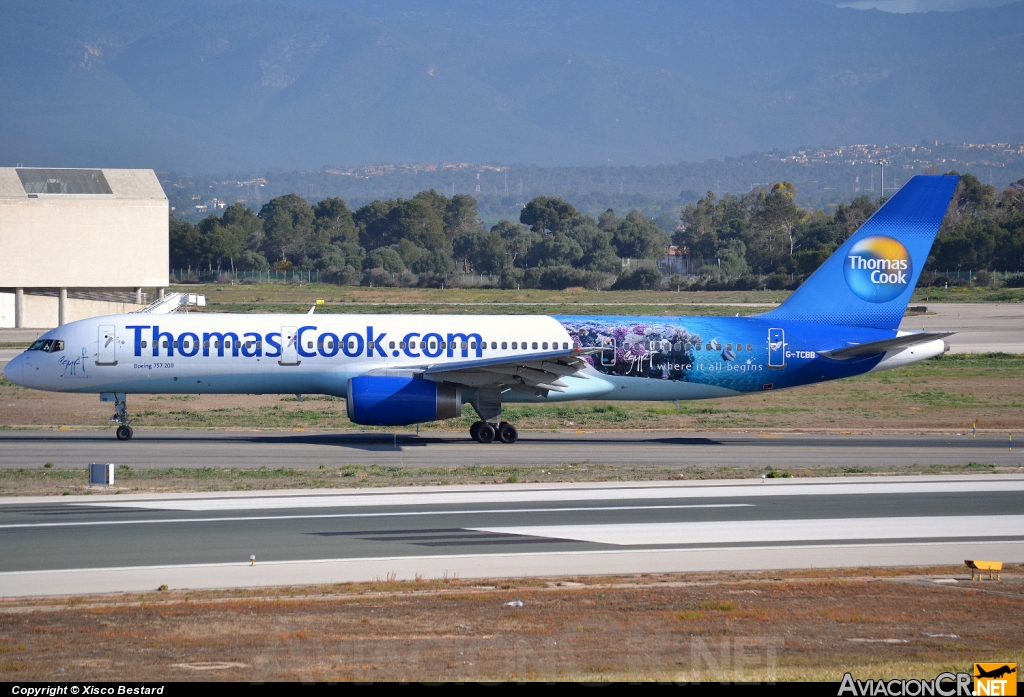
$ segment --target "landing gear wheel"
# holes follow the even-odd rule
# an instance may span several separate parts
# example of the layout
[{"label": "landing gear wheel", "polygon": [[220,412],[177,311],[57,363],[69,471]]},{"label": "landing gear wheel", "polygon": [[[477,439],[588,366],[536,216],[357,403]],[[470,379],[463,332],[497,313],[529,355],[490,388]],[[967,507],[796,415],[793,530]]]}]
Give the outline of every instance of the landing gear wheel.
[{"label": "landing gear wheel", "polygon": [[470,428],[470,435],[473,440],[478,440],[478,434],[480,426],[485,422],[477,421],[472,424]]},{"label": "landing gear wheel", "polygon": [[515,443],[518,438],[518,431],[512,424],[505,422],[500,425],[498,432],[498,437],[502,443],[508,444]]},{"label": "landing gear wheel", "polygon": [[477,430],[476,437],[477,442],[485,444],[493,441],[496,435],[495,428],[490,424],[486,422],[480,422],[480,425]]},{"label": "landing gear wheel", "polygon": [[130,426],[122,425],[117,428],[116,433],[116,437],[120,440],[125,441],[131,439],[133,435],[133,430]]}]

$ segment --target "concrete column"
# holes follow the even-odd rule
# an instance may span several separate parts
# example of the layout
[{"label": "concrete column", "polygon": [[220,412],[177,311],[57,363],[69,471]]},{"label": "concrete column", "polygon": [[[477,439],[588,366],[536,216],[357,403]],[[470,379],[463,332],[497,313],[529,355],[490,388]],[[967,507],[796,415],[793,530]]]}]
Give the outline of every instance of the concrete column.
[{"label": "concrete column", "polygon": [[159,299],[163,299],[165,295],[165,289],[161,287],[161,288],[158,289],[158,297]]},{"label": "concrete column", "polygon": [[25,324],[25,309],[24,288],[15,288],[15,328],[24,328]]},{"label": "concrete column", "polygon": [[143,304],[143,289],[140,287],[135,289],[135,297],[136,295],[135,304]]},{"label": "concrete column", "polygon": [[66,288],[59,288],[58,311],[58,326],[61,326],[67,323],[67,303],[68,297]]}]

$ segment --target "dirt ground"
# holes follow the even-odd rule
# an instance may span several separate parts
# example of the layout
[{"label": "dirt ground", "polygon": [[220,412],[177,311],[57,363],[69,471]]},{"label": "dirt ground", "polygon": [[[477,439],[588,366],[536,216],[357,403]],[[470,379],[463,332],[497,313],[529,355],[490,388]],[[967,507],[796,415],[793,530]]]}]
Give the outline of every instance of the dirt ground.
[{"label": "dirt ground", "polygon": [[942,671],[966,671],[974,661],[1024,662],[1024,576],[1019,568],[1004,574],[1002,582],[970,580],[961,568],[698,574],[544,580],[395,582],[253,591],[175,592],[31,600],[0,600],[0,681],[198,680],[270,681],[399,680],[419,681],[492,680],[631,680],[710,681],[838,680],[847,669],[857,678],[932,678]]}]

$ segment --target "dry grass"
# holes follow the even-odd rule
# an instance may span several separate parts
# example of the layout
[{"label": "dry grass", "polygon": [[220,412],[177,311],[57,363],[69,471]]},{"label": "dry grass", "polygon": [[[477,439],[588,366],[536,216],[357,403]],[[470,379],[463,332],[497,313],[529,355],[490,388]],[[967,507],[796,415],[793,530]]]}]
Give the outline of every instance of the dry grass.
[{"label": "dry grass", "polygon": [[[639,429],[719,431],[760,430],[912,432],[969,430],[975,421],[982,430],[1019,432],[1024,430],[1024,356],[1002,354],[962,355],[945,356],[902,369],[770,393],[757,393],[742,397],[681,403],[680,409],[669,403],[631,402],[580,402],[557,405],[506,405],[505,416],[524,430],[601,429]],[[347,420],[344,399],[312,395],[300,402],[293,396],[263,395],[132,395],[128,403],[137,428],[155,428],[362,429]],[[109,427],[110,405],[99,402],[97,396],[42,392],[20,388],[0,379],[0,427]],[[475,417],[467,406],[463,418],[421,425],[421,431],[466,431]]]},{"label": "dry grass", "polygon": [[[933,677],[942,670],[964,671],[977,659],[1024,662],[1019,629],[1024,621],[1024,577],[1009,572],[1002,583],[968,581],[958,568],[669,575],[541,580],[387,582],[250,591],[188,592],[4,601],[0,606],[0,679],[5,680],[355,680],[449,681],[454,680],[838,680],[847,669],[857,677]],[[954,585],[936,585],[931,578],[955,574],[962,580]],[[522,600],[523,607],[506,606],[510,600]]]}]

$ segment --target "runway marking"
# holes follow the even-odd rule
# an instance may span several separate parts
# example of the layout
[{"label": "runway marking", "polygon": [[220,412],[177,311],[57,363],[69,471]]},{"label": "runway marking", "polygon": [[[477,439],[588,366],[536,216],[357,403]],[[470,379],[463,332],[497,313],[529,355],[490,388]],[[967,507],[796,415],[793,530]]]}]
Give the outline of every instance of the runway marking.
[{"label": "runway marking", "polygon": [[966,493],[1012,491],[1024,491],[1024,480],[925,482],[909,482],[807,483],[776,481],[768,484],[758,483],[719,486],[619,488],[609,489],[506,490],[426,493],[366,493],[358,492],[329,495],[297,496],[276,496],[245,498],[75,502],[66,505],[188,511],[249,510],[453,504],[469,504],[620,500],[647,500],[781,496],[934,493]]},{"label": "runway marking", "polygon": [[821,519],[693,522],[623,524],[520,526],[478,527],[473,530],[498,534],[513,534],[623,546],[689,544],[714,544],[756,542],[789,542],[831,540],[993,537],[1024,533],[1024,515],[975,516]]},{"label": "runway marking", "polygon": [[140,520],[83,521],[71,522],[0,524],[0,529],[48,528],[121,525],[210,522],[321,519],[394,517],[515,513],[572,512],[683,509],[727,508],[752,507],[756,504],[742,503],[730,503],[728,504],[695,504],[636,506],[612,506],[544,508],[457,510],[379,513],[312,514],[308,515],[252,516]]},{"label": "runway marking", "polygon": [[[465,560],[588,557],[626,557],[640,555],[644,557],[678,554],[706,556],[710,553],[743,554],[748,555],[752,552],[778,553],[788,550],[881,549],[896,549],[926,547],[941,547],[965,543],[924,541],[920,542],[902,542],[806,544],[737,547],[680,548],[571,550],[518,552],[455,553],[407,556],[318,558],[297,560],[268,560],[259,562],[256,568],[302,565],[318,566],[336,564],[420,563]],[[89,574],[158,570],[195,569],[250,569],[250,561],[215,562],[107,567],[81,567],[66,569],[49,569],[0,571],[0,579],[35,576],[67,575],[77,577]],[[752,567],[753,568],[780,569],[791,568],[786,566]],[[999,544],[1023,544],[1017,541]],[[39,592],[21,595],[43,595]],[[288,585],[302,585],[299,581]],[[112,592],[109,588],[101,592]],[[0,592],[6,590],[0,585]]]}]

